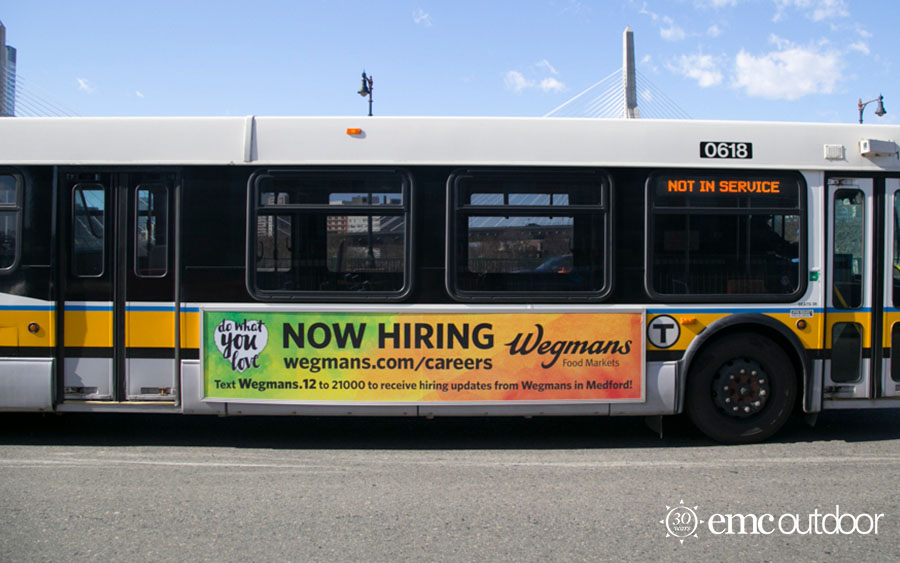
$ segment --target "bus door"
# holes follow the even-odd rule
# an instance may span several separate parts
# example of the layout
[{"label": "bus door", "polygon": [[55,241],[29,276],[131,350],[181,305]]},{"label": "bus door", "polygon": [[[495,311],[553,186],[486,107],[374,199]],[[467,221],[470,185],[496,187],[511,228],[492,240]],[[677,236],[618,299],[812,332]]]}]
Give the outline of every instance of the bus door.
[{"label": "bus door", "polygon": [[882,365],[881,387],[885,397],[900,397],[900,179],[889,178],[885,180],[885,237],[884,260],[885,264],[884,307],[882,315],[884,331],[883,344],[885,350]]},{"label": "bus door", "polygon": [[175,173],[98,171],[76,169],[60,171],[60,310],[64,312],[59,331],[63,349],[62,399],[101,401],[174,401],[176,372],[175,347],[177,334],[175,289],[174,212],[176,177]]},{"label": "bus door", "polygon": [[882,353],[873,343],[880,342],[878,335],[880,331],[874,312],[881,309],[876,299],[875,283],[880,260],[872,260],[877,256],[875,230],[883,223],[876,218],[874,184],[872,178],[832,178],[828,180],[827,277],[828,282],[825,340],[823,348],[827,351],[825,363],[824,399],[851,399],[874,398],[874,382],[881,366],[875,361]]}]

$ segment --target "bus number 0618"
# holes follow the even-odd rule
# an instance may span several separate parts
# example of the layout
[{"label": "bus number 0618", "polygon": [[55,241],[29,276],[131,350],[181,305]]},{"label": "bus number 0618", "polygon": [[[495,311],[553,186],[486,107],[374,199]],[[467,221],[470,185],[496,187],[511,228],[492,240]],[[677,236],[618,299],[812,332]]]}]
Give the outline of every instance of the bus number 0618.
[{"label": "bus number 0618", "polygon": [[752,159],[752,143],[746,142],[700,142],[700,158],[741,159]]}]

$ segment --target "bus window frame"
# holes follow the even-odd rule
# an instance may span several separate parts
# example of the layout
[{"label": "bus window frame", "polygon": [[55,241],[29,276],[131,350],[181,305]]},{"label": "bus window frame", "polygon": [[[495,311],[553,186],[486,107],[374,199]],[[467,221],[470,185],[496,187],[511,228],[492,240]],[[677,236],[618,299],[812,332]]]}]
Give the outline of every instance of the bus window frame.
[{"label": "bus window frame", "polygon": [[[299,168],[279,168],[275,167],[255,170],[250,176],[247,185],[247,195],[245,265],[245,283],[249,295],[258,301],[271,302],[397,302],[405,300],[412,292],[414,264],[414,220],[413,209],[414,177],[407,169],[395,167],[373,167]],[[394,291],[270,290],[257,287],[257,223],[259,216],[259,196],[261,183],[265,178],[328,174],[361,176],[367,173],[394,174],[402,178],[400,184],[402,202],[400,206],[393,205],[392,209],[402,209],[402,213],[394,214],[404,218],[404,242],[402,282],[401,287]],[[348,209],[326,204],[292,204],[284,206],[285,214],[299,215],[305,212],[325,215]],[[364,215],[377,217],[379,208],[383,209],[388,206],[367,205]],[[348,211],[358,211],[352,207]]]},{"label": "bus window frame", "polygon": [[[110,186],[100,182],[80,182],[73,185],[70,190],[71,206],[69,219],[70,223],[70,233],[66,234],[72,239],[69,245],[69,265],[70,273],[74,278],[85,279],[99,279],[107,275],[109,268],[107,264],[109,239],[111,230],[110,219]],[[76,201],[76,192],[88,188],[99,188],[103,193],[103,228],[100,263],[101,271],[95,274],[85,274],[76,270],[76,263],[74,259],[76,255],[75,246],[77,241],[75,235]]]},{"label": "bus window frame", "polygon": [[[134,205],[134,233],[132,233],[134,246],[133,251],[133,272],[136,277],[144,279],[160,279],[169,276],[169,253],[172,246],[169,234],[169,226],[172,219],[170,212],[170,194],[168,185],[160,182],[155,182],[137,184],[133,189]],[[165,228],[163,232],[165,239],[164,269],[162,273],[156,274],[149,274],[145,272],[150,268],[141,268],[139,262],[139,254],[142,244],[140,240],[139,233],[141,220],[140,197],[141,190],[152,191],[162,189],[164,194],[165,216]],[[149,207],[145,212],[148,218],[153,209]],[[151,247],[147,246],[145,248],[148,252],[147,258],[149,263],[149,252]]]},{"label": "bus window frame", "polygon": [[889,269],[891,269],[891,283],[890,300],[885,305],[896,308],[900,307],[900,290],[894,288],[897,284],[895,276],[900,276],[900,261],[897,260],[900,258],[900,189],[894,189],[893,193],[886,190],[886,194],[891,198],[891,213],[893,236],[890,242],[891,246],[891,256]]},{"label": "bus window frame", "polygon": [[[615,274],[613,269],[614,197],[615,189],[613,177],[606,169],[586,167],[559,168],[553,167],[516,167],[461,168],[453,170],[447,178],[446,189],[445,287],[450,297],[461,302],[485,303],[572,302],[602,302],[612,294]],[[549,291],[467,290],[459,288],[458,237],[466,236],[468,229],[457,229],[457,223],[460,214],[470,218],[472,209],[477,209],[476,216],[489,212],[513,211],[509,216],[543,216],[542,212],[553,214],[548,216],[566,217],[572,214],[600,216],[604,238],[602,252],[604,257],[600,263],[603,284],[598,289],[585,291],[559,290]],[[458,205],[461,179],[470,177],[474,174],[518,176],[526,176],[559,174],[584,178],[591,176],[598,178],[602,186],[600,203],[595,205],[568,204],[564,205]],[[503,192],[509,195],[515,192]]]},{"label": "bus window frame", "polygon": [[[793,170],[749,169],[672,169],[655,169],[647,175],[645,185],[645,251],[644,255],[645,273],[644,279],[645,291],[650,298],[658,302],[735,303],[741,302],[754,303],[788,303],[796,301],[806,293],[808,288],[809,228],[808,188],[805,177],[799,172]],[[658,207],[669,212],[655,212],[653,207],[655,180],[661,176],[722,176],[731,179],[754,179],[765,176],[776,176],[796,181],[798,189],[798,206],[796,212],[800,220],[800,232],[798,238],[798,288],[792,293],[696,293],[674,294],[657,292],[653,284],[654,276],[654,254],[655,230],[654,215],[671,215],[676,211],[694,215],[731,215],[778,214],[787,215],[790,208],[760,207],[724,207],[711,205],[707,206]]]},{"label": "bus window frame", "polygon": [[23,216],[24,214],[24,206],[25,182],[24,175],[15,169],[4,168],[0,168],[0,176],[7,176],[13,178],[15,185],[14,195],[15,199],[12,204],[4,203],[0,203],[0,212],[12,212],[15,216],[14,222],[15,236],[16,236],[13,251],[13,261],[9,266],[0,268],[0,275],[7,275],[17,271],[21,264],[22,256],[22,243],[24,224]]}]

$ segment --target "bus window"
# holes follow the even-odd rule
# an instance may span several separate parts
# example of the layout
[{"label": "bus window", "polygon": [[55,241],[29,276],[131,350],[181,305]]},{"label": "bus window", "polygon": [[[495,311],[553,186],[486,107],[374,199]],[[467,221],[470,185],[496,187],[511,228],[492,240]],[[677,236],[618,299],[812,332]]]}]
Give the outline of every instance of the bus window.
[{"label": "bus window", "polygon": [[[894,238],[893,242],[892,275],[892,304],[895,308],[900,306],[900,190],[893,193],[894,206],[893,217],[893,230]],[[894,323],[891,330],[891,379],[895,382],[900,382],[900,323]]]},{"label": "bus window", "polygon": [[337,171],[269,171],[255,175],[250,179],[252,224],[257,226],[248,233],[249,247],[255,251],[248,259],[252,292],[259,298],[314,298],[338,293],[350,299],[355,293],[364,299],[370,296],[400,297],[409,286],[409,197],[411,181],[406,173],[394,171]]},{"label": "bus window", "polygon": [[669,299],[685,296],[705,296],[712,300],[733,299],[738,294],[753,299],[791,300],[802,292],[804,281],[800,274],[805,255],[802,243],[806,239],[801,184],[796,175],[706,172],[655,173],[648,179],[648,288],[660,298]]},{"label": "bus window", "polygon": [[102,185],[94,184],[85,185],[79,184],[73,188],[73,216],[72,227],[73,231],[72,266],[72,273],[78,277],[100,277],[104,274],[105,255],[106,217],[105,208],[106,198],[105,189]]},{"label": "bus window", "polygon": [[456,297],[468,300],[524,299],[529,298],[545,299],[600,298],[607,290],[609,228],[608,213],[609,181],[605,175],[597,172],[573,172],[509,170],[458,171],[450,178],[451,202],[448,210],[451,233],[448,243],[448,286]]},{"label": "bus window", "polygon": [[896,352],[896,351],[900,351],[900,323],[894,323],[891,332],[891,351],[893,352],[891,356],[891,379],[896,382],[900,382],[900,358]]},{"label": "bus window", "polygon": [[833,327],[831,355],[832,359],[831,380],[837,383],[849,383],[859,381],[862,375],[862,327],[859,323],[835,323]]},{"label": "bus window", "polygon": [[15,267],[18,255],[20,226],[20,210],[21,196],[19,192],[19,183],[14,175],[0,175],[0,272],[10,271]]},{"label": "bus window", "polygon": [[155,185],[153,186],[138,186],[136,192],[137,210],[135,228],[135,274],[141,277],[165,277],[167,273],[168,259],[168,243],[167,239],[168,225],[168,191],[165,185]]},{"label": "bus window", "polygon": [[292,265],[291,248],[292,216],[269,215],[257,217],[257,272],[290,272]]},{"label": "bus window", "polygon": [[893,193],[894,204],[893,225],[894,240],[893,245],[892,276],[893,281],[892,298],[893,307],[900,307],[900,190]]},{"label": "bus window", "polygon": [[864,249],[865,225],[863,192],[855,189],[840,189],[835,192],[833,227],[833,267],[832,272],[833,306],[838,309],[858,309],[862,303],[862,278],[865,259]]}]

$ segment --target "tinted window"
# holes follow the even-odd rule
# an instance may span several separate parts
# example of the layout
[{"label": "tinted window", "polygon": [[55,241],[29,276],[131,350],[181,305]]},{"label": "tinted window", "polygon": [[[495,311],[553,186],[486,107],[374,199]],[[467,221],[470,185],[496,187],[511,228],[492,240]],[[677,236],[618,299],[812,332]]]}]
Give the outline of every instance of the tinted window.
[{"label": "tinted window", "polygon": [[73,214],[72,227],[73,231],[72,264],[72,271],[75,276],[82,277],[98,277],[103,275],[105,260],[106,215],[106,191],[102,185],[94,184],[80,184],[73,189]]},{"label": "tinted window", "polygon": [[367,171],[327,171],[291,172],[268,171],[251,178],[251,186],[255,229],[251,229],[249,247],[255,250],[248,263],[255,293],[264,298],[315,296],[339,293],[349,296],[358,293],[363,299],[370,295],[399,296],[409,285],[409,206],[410,180],[407,174],[395,171],[371,170]]},{"label": "tinted window", "polygon": [[135,245],[135,273],[141,277],[163,277],[167,274],[168,260],[168,190],[163,184],[154,186],[139,186],[136,191],[137,198]]},{"label": "tinted window", "polygon": [[893,195],[894,204],[893,217],[893,228],[894,238],[893,242],[892,277],[893,281],[892,286],[892,302],[894,307],[900,306],[900,191],[896,191]]},{"label": "tinted window", "polygon": [[662,296],[694,295],[709,296],[773,296],[785,299],[798,293],[802,287],[801,264],[805,259],[801,243],[805,240],[805,223],[800,179],[794,175],[755,173],[678,172],[653,174],[648,181],[649,233],[648,262],[649,288]]},{"label": "tinted window", "polygon": [[0,174],[0,271],[10,271],[15,265],[17,260],[20,238],[20,202],[21,196],[16,176]]},{"label": "tinted window", "polygon": [[833,307],[840,309],[856,309],[862,306],[862,281],[865,262],[865,213],[863,192],[855,189],[840,189],[835,192],[834,197],[832,277]]},{"label": "tinted window", "polygon": [[449,224],[453,227],[448,245],[450,290],[459,298],[479,300],[600,298],[608,288],[609,253],[607,247],[609,239],[609,181],[605,174],[592,171],[514,170],[474,170],[457,172],[450,179]]}]

